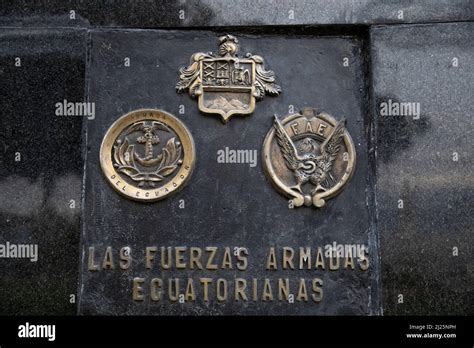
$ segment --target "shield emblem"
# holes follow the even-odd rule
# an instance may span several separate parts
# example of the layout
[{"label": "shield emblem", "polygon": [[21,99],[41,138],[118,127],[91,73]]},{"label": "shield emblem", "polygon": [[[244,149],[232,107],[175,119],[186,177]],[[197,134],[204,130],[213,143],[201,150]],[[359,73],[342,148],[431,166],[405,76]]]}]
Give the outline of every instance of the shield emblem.
[{"label": "shield emblem", "polygon": [[220,38],[219,56],[215,56],[211,53],[196,53],[192,55],[190,65],[180,69],[180,80],[176,86],[178,93],[187,90],[192,97],[197,97],[199,110],[205,113],[214,114],[219,114],[225,124],[233,115],[248,115],[254,112],[256,101],[263,98],[265,94],[278,95],[282,89],[276,84],[273,71],[265,71],[263,58],[259,56],[248,54],[242,59],[237,56],[238,46],[238,40],[229,34]]},{"label": "shield emblem", "polygon": [[201,61],[201,76],[203,76],[202,87],[202,92],[199,96],[199,109],[206,113],[215,113],[220,115],[226,123],[230,117],[235,114],[243,115],[253,113],[255,106],[255,98],[253,95],[253,90],[255,71],[255,62],[247,59],[241,60],[231,57],[218,59],[205,59]]}]

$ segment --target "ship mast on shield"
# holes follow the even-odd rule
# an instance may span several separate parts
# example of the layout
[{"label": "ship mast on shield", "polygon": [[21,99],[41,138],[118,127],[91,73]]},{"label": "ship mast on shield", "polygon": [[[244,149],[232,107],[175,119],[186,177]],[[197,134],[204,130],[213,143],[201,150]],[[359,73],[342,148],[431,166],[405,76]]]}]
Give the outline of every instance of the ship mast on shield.
[{"label": "ship mast on shield", "polygon": [[191,55],[190,66],[179,68],[180,79],[176,86],[177,92],[181,93],[187,90],[192,98],[198,98],[198,107],[201,112],[213,114],[219,114],[225,124],[233,115],[248,115],[254,112],[256,101],[263,99],[266,94],[277,97],[281,92],[281,87],[275,83],[275,75],[273,71],[265,70],[264,59],[260,56],[247,53],[245,58],[238,58],[239,44],[237,38],[231,35],[226,35],[219,38],[219,44],[218,57],[211,52],[205,53],[199,52]]}]

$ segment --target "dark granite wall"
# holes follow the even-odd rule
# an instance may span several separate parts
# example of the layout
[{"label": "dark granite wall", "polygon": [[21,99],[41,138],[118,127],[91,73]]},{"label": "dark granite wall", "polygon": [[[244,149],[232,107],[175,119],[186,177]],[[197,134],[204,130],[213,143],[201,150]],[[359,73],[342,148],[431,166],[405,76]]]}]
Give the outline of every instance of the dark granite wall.
[{"label": "dark granite wall", "polygon": [[[472,137],[474,107],[472,96],[474,82],[472,34],[474,30],[472,22],[421,26],[375,27],[371,30],[373,59],[373,83],[377,136],[377,198],[378,228],[381,244],[384,313],[391,314],[474,314],[472,286],[474,282],[472,263],[473,242],[472,231],[473,222],[472,215],[474,178],[472,173],[473,147]],[[380,102],[391,101],[420,102],[420,116],[408,117],[384,116],[380,114]],[[403,303],[398,303],[399,295],[403,295]],[[399,200],[403,200],[403,207],[399,208]]]},{"label": "dark granite wall", "polygon": [[[211,0],[186,0],[182,1],[168,0],[110,0],[106,1],[84,0],[49,0],[40,2],[33,0],[19,0],[0,7],[0,24],[12,26],[26,25],[30,26],[74,26],[111,27],[153,28],[162,27],[213,27],[246,26],[305,25],[365,25],[395,23],[423,23],[473,20],[474,16],[474,4],[469,0],[398,0],[394,1],[364,0],[235,0],[231,1]],[[73,10],[74,17],[70,17]]]}]

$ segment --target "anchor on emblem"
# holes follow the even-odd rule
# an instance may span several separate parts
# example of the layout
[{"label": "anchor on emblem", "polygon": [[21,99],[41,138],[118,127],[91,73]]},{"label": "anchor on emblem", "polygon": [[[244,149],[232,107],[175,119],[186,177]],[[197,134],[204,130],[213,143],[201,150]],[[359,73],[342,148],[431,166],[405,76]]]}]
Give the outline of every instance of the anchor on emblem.
[{"label": "anchor on emblem", "polygon": [[[167,176],[173,173],[182,162],[181,155],[181,145],[179,141],[175,141],[174,137],[169,139],[160,153],[154,156],[153,148],[160,143],[160,137],[157,135],[158,131],[170,132],[170,129],[163,123],[156,121],[151,122],[141,121],[133,124],[126,130],[124,140],[118,139],[114,148],[114,165],[118,171],[124,173],[131,179],[138,182],[138,187],[147,186],[154,187],[156,182],[162,181]],[[135,139],[137,144],[143,144],[145,148],[144,158],[135,151],[135,144],[130,143],[129,136],[138,131],[144,133]]]}]

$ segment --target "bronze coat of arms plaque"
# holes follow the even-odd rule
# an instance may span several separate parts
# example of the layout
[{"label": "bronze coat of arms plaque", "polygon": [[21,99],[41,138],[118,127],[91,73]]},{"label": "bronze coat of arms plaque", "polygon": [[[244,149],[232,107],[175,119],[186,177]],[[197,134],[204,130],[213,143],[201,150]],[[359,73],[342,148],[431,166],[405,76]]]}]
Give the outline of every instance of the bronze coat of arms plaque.
[{"label": "bronze coat of arms plaque", "polygon": [[197,97],[199,110],[205,113],[219,114],[225,124],[234,114],[247,115],[252,113],[255,108],[256,101],[261,99],[267,94],[275,96],[281,92],[280,86],[275,83],[275,75],[273,71],[265,70],[263,57],[247,53],[246,58],[239,58],[237,54],[239,47],[238,39],[231,35],[226,35],[219,38],[220,46],[217,57],[212,52],[204,53],[199,52],[192,55],[190,65],[179,70],[180,80],[176,86],[177,92],[181,93],[187,90],[192,98]]},{"label": "bronze coat of arms plaque", "polygon": [[289,115],[280,120],[275,114],[274,124],[264,140],[263,149],[263,164],[265,172],[275,187],[286,196],[292,199],[292,203],[295,207],[312,205],[319,208],[324,206],[326,200],[338,194],[349,181],[354,171],[356,158],[355,146],[345,126],[345,120],[336,121],[332,116],[323,112],[318,112],[314,109],[306,108],[300,113]]},{"label": "bronze coat of arms plaque", "polygon": [[116,121],[108,130],[102,142],[100,150],[100,161],[103,173],[114,189],[125,197],[142,202],[150,202],[160,200],[181,189],[191,175],[195,160],[195,150],[193,138],[184,124],[174,116],[164,111],[151,109],[142,109],[128,113]]}]

